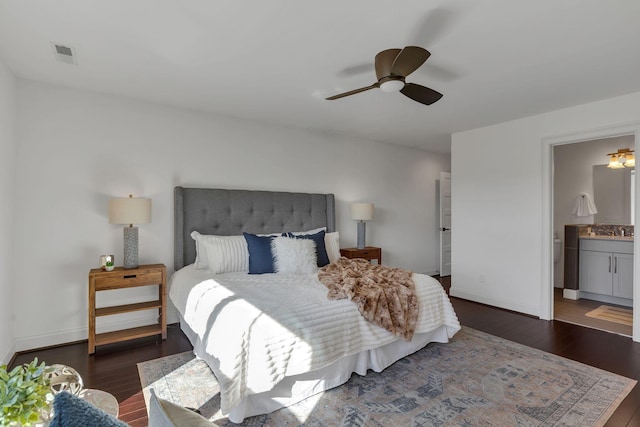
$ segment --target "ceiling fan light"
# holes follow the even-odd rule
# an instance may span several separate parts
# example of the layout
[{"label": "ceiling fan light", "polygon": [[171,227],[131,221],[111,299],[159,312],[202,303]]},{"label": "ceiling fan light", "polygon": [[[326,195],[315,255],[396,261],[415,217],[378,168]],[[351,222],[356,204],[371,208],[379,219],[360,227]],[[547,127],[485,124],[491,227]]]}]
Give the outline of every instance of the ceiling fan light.
[{"label": "ceiling fan light", "polygon": [[386,93],[397,92],[404,88],[405,84],[402,80],[389,80],[384,82],[380,85],[380,89],[384,92]]}]

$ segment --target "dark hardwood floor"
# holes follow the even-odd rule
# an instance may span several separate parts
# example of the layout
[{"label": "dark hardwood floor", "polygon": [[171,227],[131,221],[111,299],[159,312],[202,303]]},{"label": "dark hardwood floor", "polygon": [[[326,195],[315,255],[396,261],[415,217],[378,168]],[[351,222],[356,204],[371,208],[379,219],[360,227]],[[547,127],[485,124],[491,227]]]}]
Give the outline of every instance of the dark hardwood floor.
[{"label": "dark hardwood floor", "polygon": [[[463,325],[587,364],[640,381],[640,345],[627,337],[557,321],[544,321],[532,317],[455,298],[451,298],[458,317]],[[135,427],[147,425],[146,411],[137,370],[137,363],[188,350],[192,347],[177,325],[170,325],[166,342],[153,337],[98,347],[95,355],[88,356],[86,341],[54,348],[27,352],[17,355],[12,365],[28,362],[35,356],[49,364],[57,363],[66,364],[75,368],[83,378],[86,387],[102,389],[113,394],[120,403],[120,419]],[[640,426],[640,387],[636,385],[609,420],[606,426]],[[447,291],[450,284],[447,277],[440,280]]]},{"label": "dark hardwood floor", "polygon": [[35,357],[49,364],[64,364],[72,367],[77,370],[83,380],[85,388],[92,388],[104,390],[114,395],[120,404],[120,413],[119,418],[134,427],[147,426],[147,414],[137,369],[137,363],[150,360],[169,355],[191,350],[192,346],[177,324],[168,325],[167,337],[164,341],[155,337],[143,338],[126,342],[100,346],[92,356],[87,354],[87,341],[57,347],[27,352],[16,355],[11,365],[30,362]]}]

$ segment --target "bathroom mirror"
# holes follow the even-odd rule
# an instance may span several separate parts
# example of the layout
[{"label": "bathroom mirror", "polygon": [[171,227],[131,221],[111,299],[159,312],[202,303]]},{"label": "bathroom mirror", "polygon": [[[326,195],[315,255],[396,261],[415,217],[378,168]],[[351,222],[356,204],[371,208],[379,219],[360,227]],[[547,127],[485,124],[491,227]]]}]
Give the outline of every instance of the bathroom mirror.
[{"label": "bathroom mirror", "polygon": [[635,171],[627,168],[621,169],[611,169],[604,165],[593,165],[593,172],[594,200],[598,213],[594,216],[594,223],[603,224],[632,225],[632,210],[634,205],[634,201],[632,197],[633,180]]}]

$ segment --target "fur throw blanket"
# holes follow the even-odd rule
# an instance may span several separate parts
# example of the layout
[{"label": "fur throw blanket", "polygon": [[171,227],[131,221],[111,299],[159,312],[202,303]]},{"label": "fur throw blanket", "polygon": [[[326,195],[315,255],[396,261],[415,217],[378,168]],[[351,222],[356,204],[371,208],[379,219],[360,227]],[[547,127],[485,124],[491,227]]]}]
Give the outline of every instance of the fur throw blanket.
[{"label": "fur throw blanket", "polygon": [[414,283],[412,279],[412,272],[401,269],[372,264],[368,261],[363,259],[349,259],[342,257],[335,262],[320,269],[318,273],[319,280],[329,289],[328,294],[328,299],[342,299],[347,298],[356,303],[360,312],[364,318],[386,329],[395,335],[410,341],[414,333],[418,317],[419,308]]}]

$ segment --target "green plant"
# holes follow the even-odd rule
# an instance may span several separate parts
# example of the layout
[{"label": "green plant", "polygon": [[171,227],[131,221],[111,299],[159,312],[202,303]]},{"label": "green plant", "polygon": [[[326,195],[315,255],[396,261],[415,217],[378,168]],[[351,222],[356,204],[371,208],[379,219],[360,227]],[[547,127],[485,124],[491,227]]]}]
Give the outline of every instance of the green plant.
[{"label": "green plant", "polygon": [[39,421],[43,412],[47,412],[53,398],[49,384],[48,369],[44,362],[38,365],[38,361],[36,357],[32,362],[18,366],[10,371],[7,370],[7,365],[0,366],[0,426],[30,426]]},{"label": "green plant", "polygon": [[105,265],[108,267],[112,267],[114,265],[113,261],[106,261]]}]

